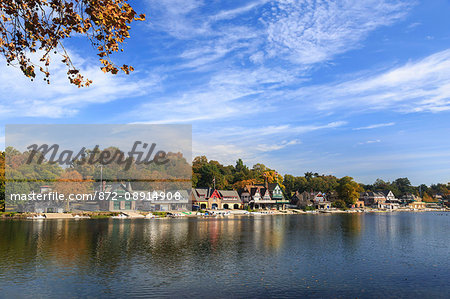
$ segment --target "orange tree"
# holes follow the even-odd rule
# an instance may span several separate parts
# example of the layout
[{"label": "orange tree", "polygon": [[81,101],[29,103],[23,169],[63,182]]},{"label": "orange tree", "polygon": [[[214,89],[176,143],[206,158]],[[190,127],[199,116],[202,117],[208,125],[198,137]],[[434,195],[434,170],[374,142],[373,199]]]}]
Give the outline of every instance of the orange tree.
[{"label": "orange tree", "polygon": [[[9,66],[16,66],[20,68],[24,75],[32,79],[36,77],[36,70],[42,72],[45,80],[49,83],[50,74],[49,69],[51,54],[60,54],[62,63],[66,65],[68,78],[71,83],[80,87],[89,85],[92,81],[83,77],[78,68],[74,66],[70,57],[63,44],[64,40],[75,35],[87,37],[97,52],[103,71],[116,74],[121,70],[127,74],[134,69],[127,65],[117,66],[110,59],[110,55],[123,50],[121,46],[125,39],[130,37],[129,31],[132,21],[145,20],[145,15],[136,13],[126,0],[1,0],[0,5],[0,50]],[[35,57],[34,52],[38,55],[37,61],[33,61],[31,57]]]}]

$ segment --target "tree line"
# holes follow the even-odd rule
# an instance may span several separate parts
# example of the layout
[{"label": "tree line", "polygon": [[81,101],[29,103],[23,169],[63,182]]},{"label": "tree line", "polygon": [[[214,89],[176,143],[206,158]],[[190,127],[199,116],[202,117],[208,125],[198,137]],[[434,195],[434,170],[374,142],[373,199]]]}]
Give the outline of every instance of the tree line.
[{"label": "tree line", "polygon": [[347,176],[340,178],[332,175],[320,174],[316,172],[307,172],[302,176],[295,176],[288,174],[281,176],[276,170],[259,163],[250,168],[243,163],[242,159],[238,159],[235,165],[224,165],[217,161],[213,160],[208,160],[206,156],[199,156],[193,159],[193,188],[202,188],[215,187],[218,189],[238,190],[250,184],[262,184],[267,177],[269,183],[278,182],[289,199],[294,192],[314,192],[335,193],[341,199],[348,203],[354,202],[359,196],[360,192],[369,191],[378,192],[388,190],[392,191],[395,196],[399,198],[406,194],[413,194],[422,197],[426,201],[432,201],[433,196],[440,194],[446,197],[450,197],[450,184],[433,184],[429,186],[422,184],[418,186],[413,186],[408,178],[399,178],[391,182],[378,179],[372,184],[364,184],[355,182],[351,177]]},{"label": "tree line", "polygon": [[[92,193],[94,189],[99,190],[102,183],[113,184],[121,182],[131,182],[133,190],[147,190],[186,189],[190,188],[191,166],[180,153],[167,153],[168,162],[164,164],[131,163],[130,168],[125,169],[124,164],[117,162],[105,164],[99,162],[88,163],[81,157],[73,160],[67,165],[62,166],[57,163],[52,163],[43,157],[42,153],[29,151],[21,152],[9,146],[4,152],[0,152],[0,212],[5,209],[5,193],[12,194],[29,194],[33,192],[39,193],[42,185],[49,185],[53,191],[64,194],[83,194]],[[102,150],[111,156],[117,151],[121,151],[117,148],[111,147]],[[86,155],[93,154],[97,156],[102,155],[87,149]],[[5,172],[8,176],[8,185],[5,187]],[[42,162],[38,161],[42,158]]]},{"label": "tree line", "polygon": [[[206,156],[198,156],[193,159],[192,166],[192,188],[214,188],[228,190],[239,190],[248,185],[263,184],[266,180],[270,183],[279,183],[284,193],[285,197],[290,198],[294,192],[315,192],[334,193],[347,204],[354,203],[359,197],[360,192],[369,191],[378,192],[386,190],[391,190],[398,199],[408,193],[420,196],[426,201],[433,201],[433,196],[440,194],[447,198],[450,198],[450,185],[441,183],[428,186],[424,184],[413,186],[408,178],[399,178],[391,182],[378,179],[372,184],[359,184],[350,177],[346,176],[341,178],[331,175],[320,174],[315,172],[307,172],[302,176],[295,176],[288,174],[282,175],[274,169],[268,167],[261,163],[254,164],[251,168],[244,164],[243,159],[238,159],[235,165],[226,165],[214,160],[208,160]],[[47,175],[62,182],[68,181],[72,178],[88,178],[99,177],[100,168],[92,166],[80,166],[75,163],[71,167],[63,169],[54,165],[46,165]],[[36,172],[35,166],[23,164],[27,153],[19,153],[11,149],[7,149],[12,160],[8,162],[13,164],[15,170],[13,174],[18,177],[32,178],[32,174]],[[184,159],[176,159],[164,169],[139,169],[139,174],[134,176],[153,176],[157,173],[165,172],[176,178],[180,167],[186,172],[188,165]],[[0,152],[0,209],[4,210],[5,190],[5,152]],[[123,172],[118,168],[104,168],[103,173],[103,178],[116,178],[123,177]],[[67,183],[56,186],[61,190],[78,188]],[[138,186],[138,188],[145,188],[145,186]],[[137,172],[135,168],[130,171]],[[42,172],[42,168],[37,171]]]}]

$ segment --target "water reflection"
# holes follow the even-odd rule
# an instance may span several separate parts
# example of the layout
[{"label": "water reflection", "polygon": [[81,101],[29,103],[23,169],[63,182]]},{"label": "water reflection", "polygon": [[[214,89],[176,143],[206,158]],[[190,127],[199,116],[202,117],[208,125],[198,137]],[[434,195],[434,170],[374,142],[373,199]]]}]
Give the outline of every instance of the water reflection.
[{"label": "water reflection", "polygon": [[208,297],[215,296],[253,297],[270,296],[327,295],[358,296],[363,288],[375,296],[381,289],[376,286],[392,287],[393,294],[412,288],[405,282],[420,281],[422,292],[429,291],[420,277],[426,273],[437,286],[444,278],[436,273],[448,273],[449,263],[447,258],[449,238],[447,232],[450,217],[427,214],[392,213],[383,215],[363,214],[239,217],[222,219],[84,220],[0,221],[0,251],[3,257],[0,267],[0,290],[7,296],[33,297],[37,291],[41,296],[60,296],[70,294],[74,296],[126,296],[187,295]]}]

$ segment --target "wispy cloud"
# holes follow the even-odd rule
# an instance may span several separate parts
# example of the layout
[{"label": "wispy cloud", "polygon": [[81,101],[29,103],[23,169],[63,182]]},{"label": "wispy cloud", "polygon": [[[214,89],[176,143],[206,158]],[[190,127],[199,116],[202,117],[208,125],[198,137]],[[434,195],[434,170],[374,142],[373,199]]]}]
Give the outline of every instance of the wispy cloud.
[{"label": "wispy cloud", "polygon": [[260,96],[265,91],[279,88],[297,79],[291,72],[276,68],[270,69],[261,67],[255,70],[246,70],[238,71],[234,70],[219,72],[212,75],[207,82],[201,85],[177,92],[169,92],[164,96],[141,104],[136,108],[126,114],[139,122],[166,123],[173,123],[201,121],[219,121],[230,118],[240,118],[246,115],[250,114],[254,115],[262,111],[268,111],[272,109],[270,103]]},{"label": "wispy cloud", "polygon": [[376,140],[370,140],[363,142],[358,143],[359,145],[370,144],[379,143],[382,141],[378,139]]},{"label": "wispy cloud", "polygon": [[149,25],[154,29],[161,30],[166,32],[177,38],[184,39],[188,39],[194,36],[208,34],[209,30],[206,26],[206,23],[202,21],[197,11],[197,9],[204,5],[204,1],[200,0],[166,0],[162,1],[158,0],[147,0],[154,20]]},{"label": "wispy cloud", "polygon": [[384,127],[394,126],[395,124],[395,122],[391,122],[387,123],[383,123],[375,124],[367,126],[355,128],[352,130],[367,130],[379,128]]},{"label": "wispy cloud", "polygon": [[345,125],[348,123],[345,121],[336,121],[325,124],[312,124],[298,125],[296,126],[288,124],[284,124],[268,126],[248,128],[240,127],[234,127],[224,128],[221,132],[221,136],[266,136],[273,135],[290,133],[291,134],[303,134],[319,130],[337,128]]},{"label": "wispy cloud", "polygon": [[242,14],[255,9],[256,8],[269,2],[271,1],[269,0],[261,0],[257,1],[251,2],[243,6],[232,9],[227,10],[223,10],[209,18],[210,21],[215,21],[232,19]]},{"label": "wispy cloud", "polygon": [[278,144],[258,144],[256,147],[257,150],[263,152],[269,152],[279,150],[291,145],[294,145],[302,143],[298,140],[294,140],[288,141],[285,140]]},{"label": "wispy cloud", "polygon": [[136,97],[144,95],[147,88],[156,86],[161,80],[157,75],[151,74],[143,78],[133,80],[125,75],[116,75],[104,74],[95,63],[82,58],[72,51],[70,55],[75,64],[81,68],[81,73],[95,82],[90,87],[81,89],[68,83],[65,66],[55,63],[50,71],[52,75],[50,85],[41,80],[31,81],[23,75],[20,70],[8,67],[4,63],[0,63],[0,88],[2,92],[0,96],[0,116],[5,118],[16,117],[39,117],[54,118],[71,117],[77,114],[80,110],[88,105],[106,103],[126,97]]},{"label": "wispy cloud", "polygon": [[272,56],[286,55],[292,61],[304,64],[316,63],[328,60],[339,54],[361,46],[360,42],[372,31],[382,26],[390,25],[405,16],[411,4],[403,1],[393,1],[375,0],[363,1],[357,0],[341,1],[285,0],[274,3],[272,12],[266,22],[269,42],[269,51]]},{"label": "wispy cloud", "polygon": [[344,82],[321,85],[317,85],[299,89],[293,94],[288,95],[291,97],[295,96],[309,101],[319,110],[334,110],[342,108],[356,112],[360,110],[377,110],[392,109],[398,112],[408,113],[413,112],[438,112],[450,110],[450,49],[429,56],[417,61],[407,63],[402,66],[396,67],[373,76],[364,76],[358,75],[357,79]]},{"label": "wispy cloud", "polygon": [[[166,1],[148,0],[150,9],[153,13],[152,28],[162,31],[180,40],[192,40],[185,45],[188,49],[181,57],[187,59],[193,47],[196,52],[202,53],[201,57],[189,57],[196,60],[185,64],[192,67],[217,60],[236,49],[240,49],[239,57],[245,56],[253,62],[258,63],[271,58],[286,59],[298,63],[307,65],[329,60],[337,55],[362,46],[361,43],[369,33],[383,26],[388,26],[403,18],[414,4],[409,1],[397,1],[377,0],[361,1],[357,0],[341,1],[291,0],[273,1],[265,0],[240,2],[231,7],[217,11],[217,5],[199,0],[170,0]],[[258,17],[257,21],[234,24],[227,21],[251,14]]]}]

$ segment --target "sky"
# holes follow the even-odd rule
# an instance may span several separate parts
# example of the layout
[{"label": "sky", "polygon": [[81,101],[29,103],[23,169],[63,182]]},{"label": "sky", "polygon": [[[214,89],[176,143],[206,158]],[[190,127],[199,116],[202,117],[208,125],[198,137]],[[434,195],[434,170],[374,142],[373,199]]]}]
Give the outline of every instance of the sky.
[{"label": "sky", "polygon": [[373,183],[376,179],[393,180],[399,177],[408,177],[413,184],[450,183],[450,0],[408,1],[367,0],[323,1],[306,0],[288,1],[148,0],[130,2],[137,12],[147,14],[147,21],[133,24],[124,52],[113,56],[114,62],[134,65],[135,71],[130,75],[111,75],[102,73],[94,52],[82,37],[77,36],[67,41],[66,45],[75,63],[93,83],[92,87],[80,89],[68,83],[63,65],[54,62],[50,86],[42,80],[31,81],[2,61],[0,65],[0,148],[4,147],[4,125],[9,124],[192,124],[193,155],[203,155],[226,164],[234,164],[239,157],[250,167],[259,162],[283,174],[303,175],[307,171],[343,176],[348,175],[363,183]]}]

